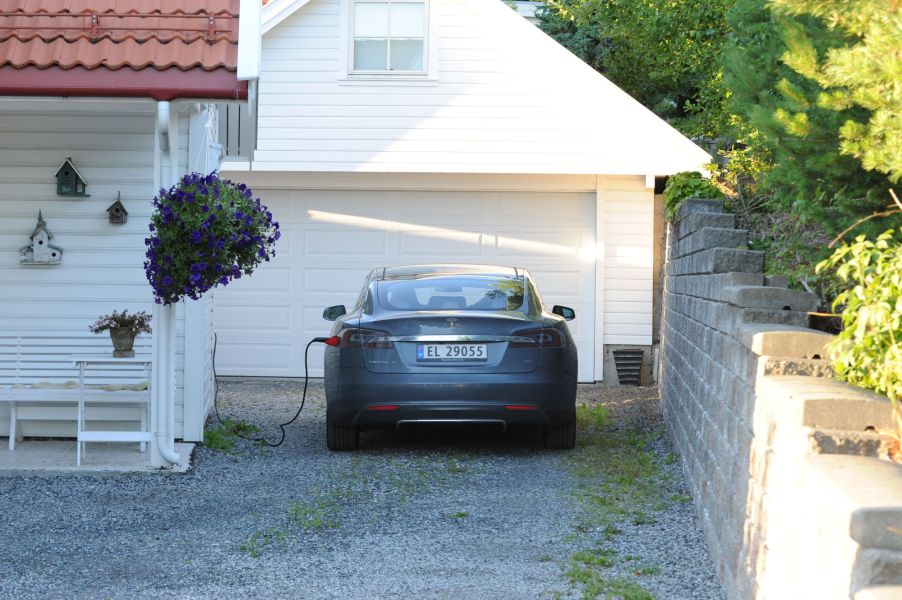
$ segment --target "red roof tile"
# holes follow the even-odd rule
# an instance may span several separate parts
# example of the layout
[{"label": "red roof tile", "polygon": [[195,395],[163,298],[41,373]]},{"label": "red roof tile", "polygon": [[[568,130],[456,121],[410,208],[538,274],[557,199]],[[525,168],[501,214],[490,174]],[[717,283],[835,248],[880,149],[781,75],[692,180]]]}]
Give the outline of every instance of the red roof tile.
[{"label": "red roof tile", "polygon": [[184,71],[195,69],[235,71],[237,62],[238,14],[239,0],[0,0],[0,67],[49,69],[54,68],[67,70],[75,67],[138,70],[152,68],[157,70],[178,69]]}]

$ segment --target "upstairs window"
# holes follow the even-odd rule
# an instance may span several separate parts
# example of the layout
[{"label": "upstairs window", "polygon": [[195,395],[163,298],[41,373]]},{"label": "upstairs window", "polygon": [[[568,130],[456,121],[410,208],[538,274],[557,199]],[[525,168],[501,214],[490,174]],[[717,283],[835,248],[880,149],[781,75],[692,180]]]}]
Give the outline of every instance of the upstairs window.
[{"label": "upstairs window", "polygon": [[425,73],[426,0],[353,0],[353,71],[367,73],[401,72],[412,73]]}]

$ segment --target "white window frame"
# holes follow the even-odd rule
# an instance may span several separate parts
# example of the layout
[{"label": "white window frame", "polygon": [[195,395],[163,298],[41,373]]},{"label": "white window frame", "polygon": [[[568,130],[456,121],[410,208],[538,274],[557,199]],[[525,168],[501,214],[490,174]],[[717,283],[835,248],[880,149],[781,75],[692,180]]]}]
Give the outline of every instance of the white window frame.
[{"label": "white window frame", "polygon": [[340,56],[338,77],[340,83],[351,84],[355,82],[394,81],[432,85],[437,84],[437,54],[435,50],[437,36],[435,23],[431,13],[437,0],[424,0],[425,20],[425,35],[423,45],[423,70],[417,71],[387,70],[353,70],[354,46],[354,10],[355,0],[341,0]]}]

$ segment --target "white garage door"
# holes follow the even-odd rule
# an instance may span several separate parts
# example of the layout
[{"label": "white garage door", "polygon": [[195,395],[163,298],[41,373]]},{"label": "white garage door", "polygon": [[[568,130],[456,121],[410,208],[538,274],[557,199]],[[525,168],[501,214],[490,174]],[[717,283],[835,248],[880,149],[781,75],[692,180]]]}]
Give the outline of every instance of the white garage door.
[{"label": "white garage door", "polygon": [[[310,338],[327,335],[332,324],[322,319],[323,307],[354,303],[367,273],[374,267],[437,262],[484,263],[526,267],[534,275],[547,306],[558,304],[574,307],[578,317],[568,325],[578,345],[580,381],[593,381],[595,318],[595,275],[594,252],[595,197],[592,193],[356,191],[288,190],[262,192],[261,196],[279,222],[284,236],[277,244],[277,257],[257,270],[250,278],[243,278],[216,292],[217,371],[218,375],[288,377],[303,376],[304,347]],[[310,376],[322,376],[322,347],[318,344],[310,348]]]}]

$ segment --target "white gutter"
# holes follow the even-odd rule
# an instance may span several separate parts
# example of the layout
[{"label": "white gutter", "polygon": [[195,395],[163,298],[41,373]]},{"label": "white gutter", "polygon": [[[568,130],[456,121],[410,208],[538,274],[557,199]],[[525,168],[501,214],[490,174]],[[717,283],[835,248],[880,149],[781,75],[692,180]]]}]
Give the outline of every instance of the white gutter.
[{"label": "white gutter", "polygon": [[158,101],[157,106],[157,115],[156,124],[159,137],[159,144],[161,152],[168,153],[170,148],[169,141],[169,123],[170,105],[168,101]]},{"label": "white gutter", "polygon": [[[181,462],[181,456],[174,451],[174,410],[175,384],[173,375],[175,371],[175,306],[154,304],[153,311],[152,359],[153,363],[151,390],[151,427],[154,437],[151,447],[151,466],[164,467]],[[168,188],[175,183],[177,152],[171,150],[170,137],[177,139],[177,115],[171,114],[169,102],[161,101],[157,103],[156,123],[155,176],[155,189]]]}]

